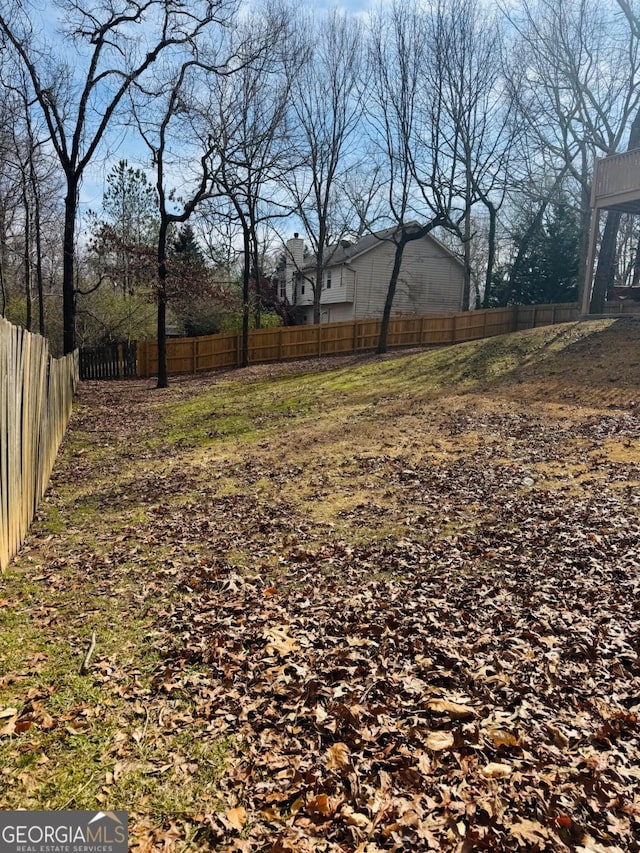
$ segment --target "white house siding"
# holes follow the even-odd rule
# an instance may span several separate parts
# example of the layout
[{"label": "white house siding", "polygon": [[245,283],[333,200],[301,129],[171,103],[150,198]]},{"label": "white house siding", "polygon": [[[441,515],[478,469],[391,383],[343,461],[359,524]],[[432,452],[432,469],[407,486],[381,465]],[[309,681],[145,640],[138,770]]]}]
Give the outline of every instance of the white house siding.
[{"label": "white house siding", "polygon": [[[321,323],[328,323],[352,321],[354,316],[353,309],[353,303],[334,303],[321,306]],[[299,322],[303,324],[313,324],[313,306],[306,308],[300,308],[298,311]]]},{"label": "white house siding", "polygon": [[[440,243],[428,236],[422,239],[408,243],[405,248],[392,313],[422,315],[434,313],[448,313],[461,311],[463,292],[463,266]],[[331,266],[331,289],[326,289],[326,269],[321,300],[321,322],[337,322],[382,317],[394,260],[395,246],[392,242],[380,241],[371,248],[347,262]],[[313,323],[313,289],[307,280],[304,295],[300,291],[300,282],[297,287],[296,312],[301,322]]]},{"label": "white house siding", "polygon": [[[343,265],[331,268],[331,288],[327,290],[324,286],[321,298],[321,322],[332,322],[351,321],[354,316],[353,302],[355,281],[355,272]],[[305,294],[300,294],[300,284],[298,284],[296,311],[301,323],[313,323],[313,289],[310,281],[305,281]],[[326,284],[326,270],[324,280]]]},{"label": "white house siding", "polygon": [[[341,265],[336,267],[332,267],[325,271],[321,304],[326,304],[341,303],[345,302],[352,303],[354,298],[355,271],[345,265]],[[331,288],[326,290],[326,275],[329,270],[331,273]]]},{"label": "white house siding", "polygon": [[323,311],[328,311],[328,319],[323,317],[323,322],[340,322],[353,320],[353,303],[350,302],[326,305],[326,309],[323,305]]},{"label": "white house siding", "polygon": [[[392,310],[392,314],[423,314],[456,312],[462,310],[463,282],[462,265],[435,241],[427,238],[407,244],[404,251],[400,275]],[[355,305],[355,319],[365,319],[382,316],[394,260],[395,245],[385,242],[353,261],[351,265],[356,270]]]},{"label": "white house siding", "polygon": [[305,307],[313,305],[313,289],[311,283],[307,281],[305,284],[305,293],[301,294],[301,286],[299,283],[295,302],[296,306]]}]

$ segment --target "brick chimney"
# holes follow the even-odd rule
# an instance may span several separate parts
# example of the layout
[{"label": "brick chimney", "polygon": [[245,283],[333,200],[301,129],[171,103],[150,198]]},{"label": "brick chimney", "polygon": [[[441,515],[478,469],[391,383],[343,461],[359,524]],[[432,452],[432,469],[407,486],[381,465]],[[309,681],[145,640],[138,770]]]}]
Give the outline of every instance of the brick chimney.
[{"label": "brick chimney", "polygon": [[295,288],[296,274],[302,266],[304,258],[304,241],[296,231],[293,237],[286,241],[285,261],[286,265],[285,269],[286,289],[287,300],[293,305],[295,301]]}]

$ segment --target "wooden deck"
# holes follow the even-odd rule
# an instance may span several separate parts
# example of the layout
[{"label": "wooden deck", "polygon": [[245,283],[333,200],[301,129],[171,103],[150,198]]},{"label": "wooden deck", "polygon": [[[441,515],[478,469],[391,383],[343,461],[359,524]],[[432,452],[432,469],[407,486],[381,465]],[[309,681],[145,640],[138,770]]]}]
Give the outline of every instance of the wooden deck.
[{"label": "wooden deck", "polygon": [[634,150],[604,158],[598,158],[595,162],[591,201],[592,209],[614,209],[631,213],[640,213],[640,148]]},{"label": "wooden deck", "polygon": [[625,213],[640,214],[640,149],[635,149],[623,153],[595,159],[591,196],[591,219],[587,260],[582,300],[582,314],[586,316],[589,312],[593,287],[593,274],[597,248],[600,214],[604,210],[615,210]]}]

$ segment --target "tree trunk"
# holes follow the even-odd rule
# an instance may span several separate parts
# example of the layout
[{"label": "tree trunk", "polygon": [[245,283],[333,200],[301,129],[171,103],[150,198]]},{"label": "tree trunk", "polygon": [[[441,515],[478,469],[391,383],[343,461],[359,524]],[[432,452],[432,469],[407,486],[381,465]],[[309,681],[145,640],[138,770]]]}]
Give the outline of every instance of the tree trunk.
[{"label": "tree trunk", "polygon": [[[620,212],[610,210],[607,215],[604,231],[598,255],[598,259],[591,297],[590,314],[598,314],[603,313],[606,296],[612,296],[612,289],[615,276],[617,239],[621,216]],[[627,151],[640,147],[640,109],[636,115],[630,129]]]},{"label": "tree trunk", "polygon": [[620,212],[612,210],[608,212],[598,255],[598,260],[591,297],[590,314],[600,314],[604,312],[604,305],[607,297],[611,295],[614,277],[615,275],[617,238],[621,216]]},{"label": "tree trunk", "polygon": [[46,332],[45,323],[44,300],[43,274],[42,261],[42,240],[41,227],[40,204],[37,186],[33,185],[34,197],[34,242],[36,266],[35,269],[36,283],[36,287],[38,299],[38,316],[39,322],[38,326],[40,335],[45,336]]},{"label": "tree trunk", "polygon": [[466,210],[464,216],[464,241],[463,245],[464,253],[464,277],[462,307],[463,312],[469,310],[471,299],[471,193],[471,172],[467,156],[466,181]]},{"label": "tree trunk", "polygon": [[23,252],[24,274],[24,284],[26,308],[26,319],[25,326],[28,331],[32,332],[33,318],[32,289],[31,286],[31,260],[30,256],[31,232],[31,218],[29,202],[23,176],[23,204],[25,220],[24,221],[24,245]]},{"label": "tree trunk", "polygon": [[166,282],[167,276],[166,247],[168,223],[162,216],[158,238],[158,253],[157,257],[158,265],[157,319],[158,372],[157,389],[168,388],[167,342],[166,333],[166,321],[167,291]]},{"label": "tree trunk", "polygon": [[249,338],[250,316],[250,272],[251,256],[250,237],[245,223],[243,221],[243,251],[244,255],[243,274],[243,294],[242,335],[241,358],[241,366],[246,368],[249,364]]},{"label": "tree trunk", "polygon": [[320,324],[321,320],[321,301],[323,281],[323,265],[321,260],[316,266],[315,275],[315,285],[313,289],[313,293],[314,299],[313,304],[314,320],[313,318],[314,325]]},{"label": "tree trunk", "polygon": [[588,286],[586,281],[589,246],[591,214],[590,199],[591,190],[588,178],[588,167],[585,152],[583,148],[582,155],[582,178],[580,188],[580,238],[578,260],[577,283],[578,281],[578,299],[581,300],[584,291],[584,287]]},{"label": "tree trunk", "polygon": [[485,277],[485,284],[482,307],[488,309],[490,301],[493,271],[494,267],[496,250],[495,246],[496,240],[496,223],[497,215],[495,206],[488,199],[485,203],[489,213],[488,255]]},{"label": "tree trunk", "polygon": [[379,355],[387,352],[387,346],[388,332],[391,313],[401,266],[404,249],[407,241],[403,230],[401,230],[395,250],[394,261],[391,277],[386,297],[378,343],[376,351]]},{"label": "tree trunk", "polygon": [[469,207],[465,213],[464,222],[464,240],[463,244],[464,258],[464,272],[463,295],[461,310],[465,311],[469,310],[471,298],[471,211]]},{"label": "tree trunk", "polygon": [[260,269],[259,246],[259,242],[255,224],[252,218],[251,225],[251,240],[252,262],[255,295],[254,318],[254,325],[256,329],[261,329],[261,282]]},{"label": "tree trunk", "polygon": [[63,353],[66,355],[73,352],[75,348],[75,299],[74,276],[75,230],[78,185],[76,176],[72,174],[66,174],[67,192],[65,199],[65,207],[63,245],[63,279],[62,283],[63,297]]}]

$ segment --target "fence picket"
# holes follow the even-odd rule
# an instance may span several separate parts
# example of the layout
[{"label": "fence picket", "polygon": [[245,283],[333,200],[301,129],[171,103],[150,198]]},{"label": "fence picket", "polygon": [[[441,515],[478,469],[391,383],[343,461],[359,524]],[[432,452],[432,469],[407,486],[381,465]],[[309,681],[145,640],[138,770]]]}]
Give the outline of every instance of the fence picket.
[{"label": "fence picket", "polygon": [[92,349],[84,348],[80,350],[79,361],[80,378],[84,380],[135,378],[139,372],[138,363],[138,345],[134,342],[124,344],[115,344]]},{"label": "fence picket", "polygon": [[77,353],[61,359],[51,359],[45,339],[12,325],[0,317],[0,571],[4,570],[21,545],[46,486],[69,418],[78,376]]},{"label": "fence picket", "polygon": [[[553,306],[515,306],[424,317],[402,316],[391,318],[389,329],[390,348],[458,343],[510,332],[536,325],[545,325],[577,319],[579,311],[575,303]],[[380,329],[380,320],[372,319],[311,326],[298,326],[249,331],[249,362],[253,364],[292,359],[375,351]],[[219,334],[197,338],[198,353],[194,369],[199,372],[240,365],[241,335],[234,333]],[[167,340],[168,374],[192,372],[194,339],[172,339]],[[147,378],[157,373],[157,344],[151,340],[138,343],[138,377]]]}]

